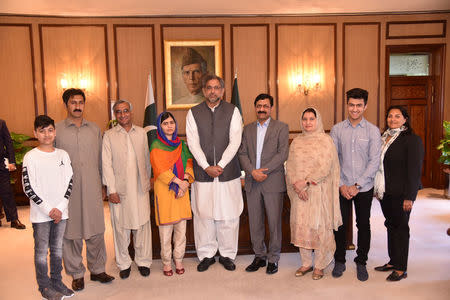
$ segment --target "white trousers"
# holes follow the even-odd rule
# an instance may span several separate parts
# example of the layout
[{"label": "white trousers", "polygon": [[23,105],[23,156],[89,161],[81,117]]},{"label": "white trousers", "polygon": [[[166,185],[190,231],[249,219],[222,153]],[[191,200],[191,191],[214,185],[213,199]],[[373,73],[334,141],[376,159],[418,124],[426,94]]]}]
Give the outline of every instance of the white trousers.
[{"label": "white trousers", "polygon": [[194,231],[195,243],[197,255],[201,262],[206,257],[210,258],[214,256],[218,250],[222,256],[227,257],[234,260],[237,254],[239,230],[239,217],[229,220],[221,220],[205,219],[194,216]]},{"label": "white trousers", "polygon": [[173,253],[173,257],[176,262],[180,263],[184,257],[186,245],[186,220],[183,220],[175,224],[167,225],[159,225],[159,231],[161,246],[161,258],[164,265],[171,265],[172,255],[172,233],[173,235],[173,242],[174,246]]},{"label": "white trousers", "polygon": [[112,214],[111,215],[111,223],[113,231],[114,243],[116,262],[117,265],[120,270],[128,269],[131,265],[132,261],[128,252],[128,247],[130,243],[130,233],[133,232],[133,240],[135,252],[135,262],[138,266],[149,267],[152,263],[152,247],[151,226],[150,221],[141,226],[136,230],[124,229],[117,225]]},{"label": "white trousers", "polygon": [[322,270],[326,268],[331,262],[332,261],[334,252],[330,252],[323,249],[314,249],[314,264],[313,261],[313,250],[300,247],[299,250],[301,258],[302,263],[302,267],[310,267],[314,265],[314,268]]}]

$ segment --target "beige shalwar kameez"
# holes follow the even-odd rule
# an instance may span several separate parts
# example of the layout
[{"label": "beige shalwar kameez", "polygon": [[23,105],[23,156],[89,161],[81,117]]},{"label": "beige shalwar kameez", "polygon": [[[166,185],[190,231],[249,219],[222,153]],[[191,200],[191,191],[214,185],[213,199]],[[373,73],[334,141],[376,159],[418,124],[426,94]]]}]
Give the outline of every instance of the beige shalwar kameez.
[{"label": "beige shalwar kameez", "polygon": [[[324,133],[322,121],[319,113],[316,109],[317,127],[311,132],[306,132],[302,126],[303,132],[294,139],[290,146],[289,156],[287,162],[287,191],[291,201],[291,214],[290,218],[291,230],[291,243],[300,248],[303,267],[312,267],[312,248],[315,253],[315,269],[323,269],[332,261],[335,248],[335,242],[333,233],[342,223],[339,202],[339,163],[335,147],[332,138]],[[308,201],[301,200],[293,188],[293,184],[299,180],[313,181],[307,189]]]},{"label": "beige shalwar kameez", "polygon": [[150,188],[150,167],[149,152],[146,133],[144,129],[133,125],[129,132],[119,125],[107,131],[104,136],[102,157],[103,163],[103,181],[108,190],[108,195],[118,193],[121,203],[110,203],[111,224],[113,228],[116,262],[120,270],[128,269],[132,261],[128,253],[128,248],[130,241],[130,232],[133,232],[135,252],[135,261],[138,266],[150,267],[152,260],[152,245],[151,236],[149,192]]}]

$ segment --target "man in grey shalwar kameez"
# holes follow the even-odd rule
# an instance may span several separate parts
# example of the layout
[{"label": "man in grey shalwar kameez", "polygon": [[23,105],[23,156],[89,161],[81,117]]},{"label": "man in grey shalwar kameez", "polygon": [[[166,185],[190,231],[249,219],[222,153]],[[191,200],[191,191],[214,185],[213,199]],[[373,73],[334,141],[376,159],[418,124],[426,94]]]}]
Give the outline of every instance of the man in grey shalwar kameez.
[{"label": "man in grey shalwar kameez", "polygon": [[67,273],[73,277],[72,287],[76,292],[84,289],[84,274],[86,270],[83,264],[82,252],[84,239],[86,246],[87,266],[90,272],[91,280],[106,283],[111,281],[115,278],[105,273],[106,251],[104,236],[105,229],[102,196],[101,169],[101,153],[102,139],[100,130],[97,125],[84,119],[83,114],[85,102],[85,95],[83,91],[78,89],[67,89],[62,96],[69,116],[56,124],[57,136],[55,142],[55,146],[68,152],[72,163],[73,173],[73,189],[68,208],[69,216],[64,237],[63,251],[64,265]]}]

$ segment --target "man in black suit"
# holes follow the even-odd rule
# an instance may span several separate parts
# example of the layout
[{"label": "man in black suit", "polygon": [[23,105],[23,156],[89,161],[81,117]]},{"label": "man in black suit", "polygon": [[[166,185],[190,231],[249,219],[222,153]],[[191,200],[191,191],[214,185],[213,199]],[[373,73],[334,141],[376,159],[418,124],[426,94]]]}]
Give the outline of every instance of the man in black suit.
[{"label": "man in black suit", "polygon": [[24,224],[22,224],[18,218],[16,204],[13,193],[11,189],[10,178],[9,172],[16,170],[15,161],[15,157],[14,150],[11,137],[5,121],[0,119],[0,191],[0,197],[3,203],[3,207],[5,212],[7,221],[11,223],[12,228],[20,229],[24,229],[26,228]]},{"label": "man in black suit", "polygon": [[[273,106],[273,97],[267,94],[261,94],[256,97],[254,104],[257,117],[257,121],[247,125],[244,129],[241,146],[239,150],[239,158],[242,169],[246,172],[245,183],[245,188],[247,199],[251,240],[255,256],[253,262],[246,268],[246,272],[253,272],[266,265],[268,259],[266,274],[275,274],[278,270],[278,262],[280,258],[282,233],[281,226],[281,221],[283,202],[283,196],[286,189],[284,163],[287,159],[289,150],[289,130],[287,124],[270,118],[270,114]],[[267,250],[264,240],[265,234],[265,213],[267,217],[270,235],[269,246]]]}]

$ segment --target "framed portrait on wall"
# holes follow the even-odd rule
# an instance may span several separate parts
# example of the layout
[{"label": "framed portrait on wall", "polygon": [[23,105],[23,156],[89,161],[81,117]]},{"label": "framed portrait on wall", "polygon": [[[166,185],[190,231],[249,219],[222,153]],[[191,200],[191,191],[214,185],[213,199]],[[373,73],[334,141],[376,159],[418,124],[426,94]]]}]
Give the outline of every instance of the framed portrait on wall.
[{"label": "framed portrait on wall", "polygon": [[222,76],[222,67],[221,40],[200,40],[176,41],[164,40],[165,78],[165,109],[188,109],[204,100],[202,89],[202,77],[208,74],[215,74],[218,76]]}]

